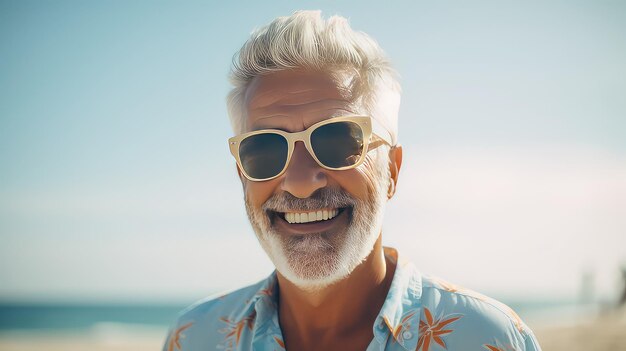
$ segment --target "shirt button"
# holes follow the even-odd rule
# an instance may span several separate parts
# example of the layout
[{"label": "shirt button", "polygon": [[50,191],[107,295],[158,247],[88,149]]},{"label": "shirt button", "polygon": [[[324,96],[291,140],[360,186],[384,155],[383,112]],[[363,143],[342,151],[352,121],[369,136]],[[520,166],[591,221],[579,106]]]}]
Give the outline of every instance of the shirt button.
[{"label": "shirt button", "polygon": [[410,331],[404,331],[402,335],[404,339],[408,339],[412,338],[413,335],[412,334]]}]

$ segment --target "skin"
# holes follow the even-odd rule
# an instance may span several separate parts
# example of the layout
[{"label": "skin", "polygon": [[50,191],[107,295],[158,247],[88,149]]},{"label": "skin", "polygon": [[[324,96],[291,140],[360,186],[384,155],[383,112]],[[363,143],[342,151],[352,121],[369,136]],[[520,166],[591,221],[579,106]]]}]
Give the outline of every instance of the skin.
[{"label": "skin", "polygon": [[[279,320],[287,350],[365,350],[373,338],[372,325],[383,304],[389,289],[395,268],[393,263],[384,258],[380,232],[371,254],[345,279],[315,292],[302,290],[278,273],[279,297]],[[318,122],[337,115],[359,115],[338,82],[330,74],[304,70],[289,70],[255,78],[246,92],[246,131],[271,128],[294,132],[301,131]],[[366,199],[375,187],[372,169],[374,164],[369,153],[365,162],[355,169],[340,171],[331,171],[318,166],[301,142],[297,142],[290,164],[284,174],[272,180],[260,182],[249,181],[239,173],[243,186],[253,207],[260,208],[267,199],[275,193],[286,192],[300,198],[306,198],[322,187],[339,186],[357,199]],[[402,160],[402,150],[400,145],[390,149],[390,161],[391,183],[386,197],[390,198],[394,195]],[[295,235],[286,231],[285,235]],[[340,222],[336,225],[348,225]]]}]

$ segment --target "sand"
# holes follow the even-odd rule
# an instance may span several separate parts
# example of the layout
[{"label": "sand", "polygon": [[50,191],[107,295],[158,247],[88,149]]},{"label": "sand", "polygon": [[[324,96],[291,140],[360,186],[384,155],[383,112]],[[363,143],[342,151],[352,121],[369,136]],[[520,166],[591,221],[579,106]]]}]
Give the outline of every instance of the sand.
[{"label": "sand", "polygon": [[0,351],[33,351],[37,350],[56,351],[126,351],[161,350],[163,346],[163,338],[151,337],[153,338],[126,338],[114,340],[99,340],[93,337],[75,336],[38,335],[33,337],[13,336],[2,335],[0,338]]},{"label": "sand", "polygon": [[53,334],[49,333],[35,334],[0,334],[0,351],[33,351],[37,350],[54,351],[129,351],[160,350],[162,349],[166,331],[162,335],[152,334],[153,335],[119,336],[85,335],[72,336],[65,334]]},{"label": "sand", "polygon": [[544,351],[576,351],[580,350],[607,351],[626,351],[626,309],[623,310],[611,312],[578,324],[570,326],[535,328],[534,331],[541,346]]},{"label": "sand", "polygon": [[[136,335],[91,335],[75,336],[47,334],[28,335],[12,334],[0,334],[0,351],[33,351],[37,350],[56,351],[124,351],[161,350],[165,332]],[[581,350],[606,351],[626,351],[626,309],[624,312],[607,314],[576,325],[555,327],[532,327],[544,351],[576,351]]]}]

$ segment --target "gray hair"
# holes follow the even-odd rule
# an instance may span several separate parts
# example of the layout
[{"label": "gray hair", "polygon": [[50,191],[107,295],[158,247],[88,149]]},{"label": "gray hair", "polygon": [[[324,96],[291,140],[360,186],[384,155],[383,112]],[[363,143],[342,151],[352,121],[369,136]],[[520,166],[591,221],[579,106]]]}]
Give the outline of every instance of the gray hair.
[{"label": "gray hair", "polygon": [[228,111],[232,127],[235,133],[242,133],[245,129],[244,122],[245,118],[244,97],[250,82],[256,77],[279,71],[299,68],[325,70],[335,74],[347,74],[347,87],[353,104],[378,120],[389,133],[394,144],[397,140],[397,123],[401,89],[396,74],[385,54],[378,44],[365,33],[353,31],[344,17],[333,16],[326,20],[322,18],[320,11],[298,11],[287,17],[278,17],[268,25],[254,31],[249,39],[234,57],[230,77],[233,87],[227,98]]}]

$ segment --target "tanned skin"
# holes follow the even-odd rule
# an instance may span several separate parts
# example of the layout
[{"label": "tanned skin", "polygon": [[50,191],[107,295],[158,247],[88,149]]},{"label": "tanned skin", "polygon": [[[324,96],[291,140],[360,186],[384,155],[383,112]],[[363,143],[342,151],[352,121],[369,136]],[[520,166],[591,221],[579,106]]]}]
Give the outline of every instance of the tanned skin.
[{"label": "tanned skin", "polygon": [[[395,269],[395,262],[384,257],[380,233],[370,255],[346,278],[330,286],[314,291],[302,290],[278,272],[279,300],[279,320],[287,350],[342,350],[365,350],[373,338],[372,326],[384,302],[390,287]],[[350,99],[337,79],[326,73],[307,70],[292,70],[278,72],[255,78],[246,92],[246,108],[245,131],[272,128],[294,132],[301,131],[318,122],[339,115],[359,115],[351,106]],[[276,193],[287,192],[299,198],[307,198],[317,190],[329,186],[339,187],[357,199],[366,199],[376,186],[372,168],[376,166],[369,154],[362,166],[350,170],[332,171],[321,168],[308,153],[303,144],[298,141],[288,168],[284,174],[272,180],[260,182],[252,182],[240,176],[251,205],[260,208],[267,199]],[[387,194],[388,199],[394,195],[402,159],[402,150],[399,145],[391,149],[389,166],[392,181]],[[293,235],[287,232],[279,235]]]},{"label": "tanned skin", "polygon": [[279,320],[288,350],[365,350],[373,338],[372,326],[384,302],[391,283],[395,267],[394,263],[385,260],[379,236],[374,249],[365,262],[356,268],[349,277],[318,292],[308,293],[300,289],[279,274],[280,299],[279,306]]}]

